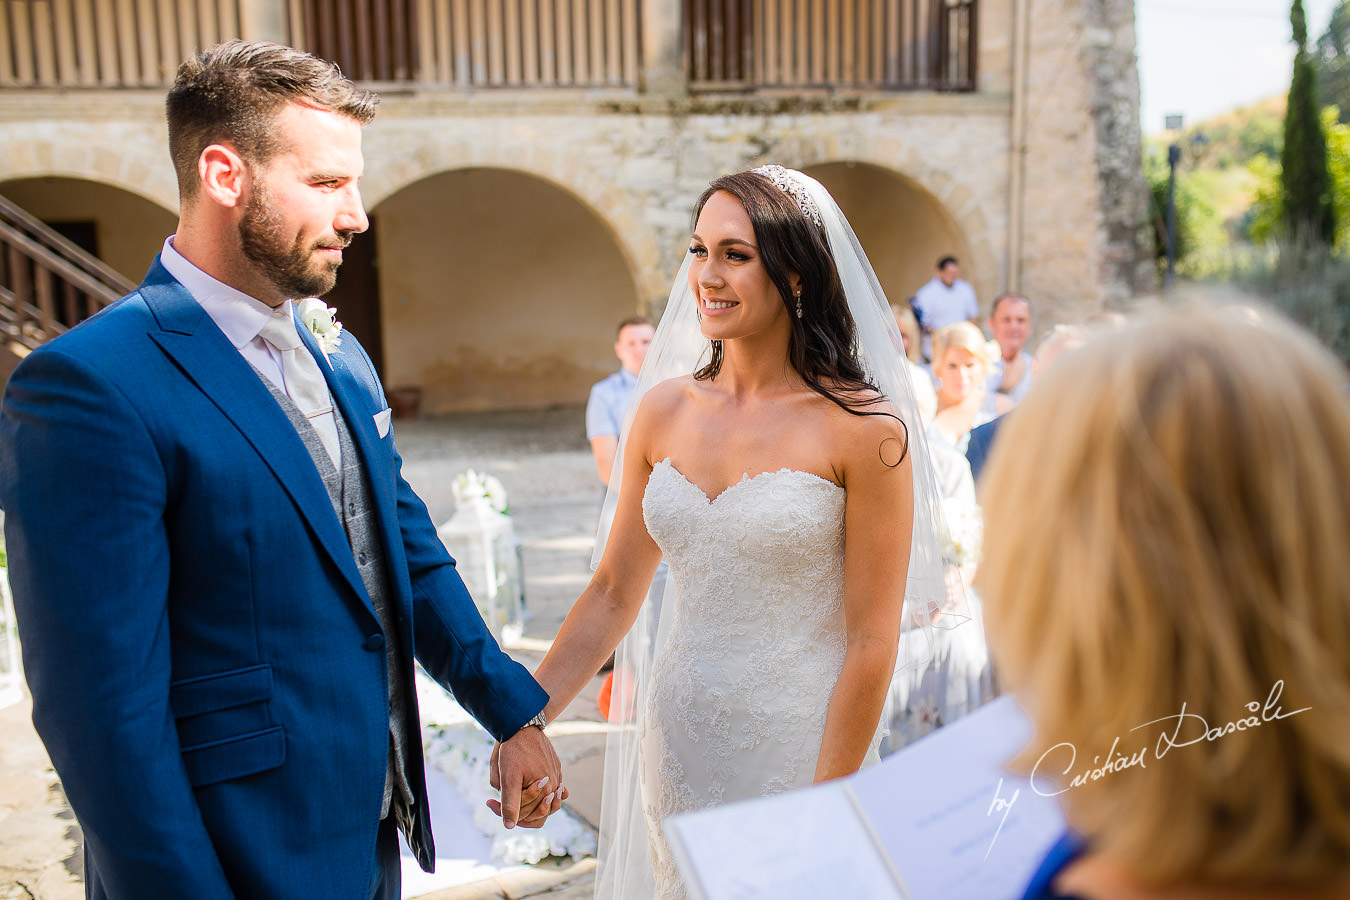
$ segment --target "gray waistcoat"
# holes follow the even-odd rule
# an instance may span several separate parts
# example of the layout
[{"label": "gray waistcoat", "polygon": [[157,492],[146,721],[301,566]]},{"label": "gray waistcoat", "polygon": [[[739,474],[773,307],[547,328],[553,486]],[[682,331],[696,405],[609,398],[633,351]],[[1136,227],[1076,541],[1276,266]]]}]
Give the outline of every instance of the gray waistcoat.
[{"label": "gray waistcoat", "polygon": [[413,748],[420,748],[420,738],[408,721],[408,706],[403,675],[405,658],[388,593],[387,567],[384,552],[378,540],[369,495],[368,480],[346,422],[335,403],[333,409],[338,434],[342,467],[340,473],[334,466],[317,433],[292,400],[259,372],[260,378],[286,414],[302,439],[324,482],[335,512],[343,526],[364,586],[370,598],[385,640],[390,701],[390,747],[381,813],[382,820],[394,808],[396,821],[406,832],[414,800],[407,774],[407,753]]}]

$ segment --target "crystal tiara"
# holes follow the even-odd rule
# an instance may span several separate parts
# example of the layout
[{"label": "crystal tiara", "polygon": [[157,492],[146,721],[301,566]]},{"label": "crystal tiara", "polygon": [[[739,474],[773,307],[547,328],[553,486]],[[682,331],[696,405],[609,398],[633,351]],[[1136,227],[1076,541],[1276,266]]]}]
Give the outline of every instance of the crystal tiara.
[{"label": "crystal tiara", "polygon": [[818,206],[810,196],[805,185],[795,178],[795,173],[780,165],[771,164],[754,168],[751,171],[770,180],[774,186],[786,193],[794,199],[802,213],[819,227],[824,227]]}]

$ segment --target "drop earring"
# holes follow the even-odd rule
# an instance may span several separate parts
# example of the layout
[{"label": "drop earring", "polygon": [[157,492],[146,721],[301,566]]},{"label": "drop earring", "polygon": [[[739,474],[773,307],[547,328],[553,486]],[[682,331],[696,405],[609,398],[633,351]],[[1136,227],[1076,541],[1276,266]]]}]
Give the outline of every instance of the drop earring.
[{"label": "drop earring", "polygon": [[803,307],[801,299],[801,291],[799,288],[794,295],[796,299],[795,313],[797,318],[800,319],[803,317]]}]

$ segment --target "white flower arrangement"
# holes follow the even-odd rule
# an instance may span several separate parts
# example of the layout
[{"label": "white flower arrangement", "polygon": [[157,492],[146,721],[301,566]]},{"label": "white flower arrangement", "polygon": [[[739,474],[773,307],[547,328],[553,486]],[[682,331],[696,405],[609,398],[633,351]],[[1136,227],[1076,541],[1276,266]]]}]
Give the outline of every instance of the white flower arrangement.
[{"label": "white flower arrangement", "polygon": [[342,324],[336,320],[336,309],[327,307],[323,300],[316,298],[309,298],[300,302],[297,307],[297,314],[300,321],[315,337],[325,357],[339,349],[341,341]]},{"label": "white flower arrangement", "polygon": [[452,481],[452,489],[457,504],[461,506],[480,498],[486,498],[493,510],[502,514],[508,514],[509,504],[507,493],[500,480],[491,475],[478,473],[472,468],[455,476]]},{"label": "white flower arrangement", "polygon": [[946,497],[943,501],[943,510],[946,521],[950,543],[944,542],[943,553],[945,558],[953,558],[963,571],[971,569],[978,564],[982,549],[983,527],[981,511],[975,504]]}]

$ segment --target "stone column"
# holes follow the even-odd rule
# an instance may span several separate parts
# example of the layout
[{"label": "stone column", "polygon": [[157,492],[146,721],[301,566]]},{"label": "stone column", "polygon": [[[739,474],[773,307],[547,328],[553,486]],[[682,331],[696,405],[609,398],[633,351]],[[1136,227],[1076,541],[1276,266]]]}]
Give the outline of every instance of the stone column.
[{"label": "stone column", "polygon": [[242,27],[242,37],[248,40],[265,40],[288,45],[291,41],[288,25],[287,4],[273,0],[240,0],[240,15]]},{"label": "stone column", "polygon": [[682,29],[683,3],[676,0],[640,0],[641,12],[641,82],[643,92],[650,95],[684,95],[687,85],[683,62],[683,42]]}]

